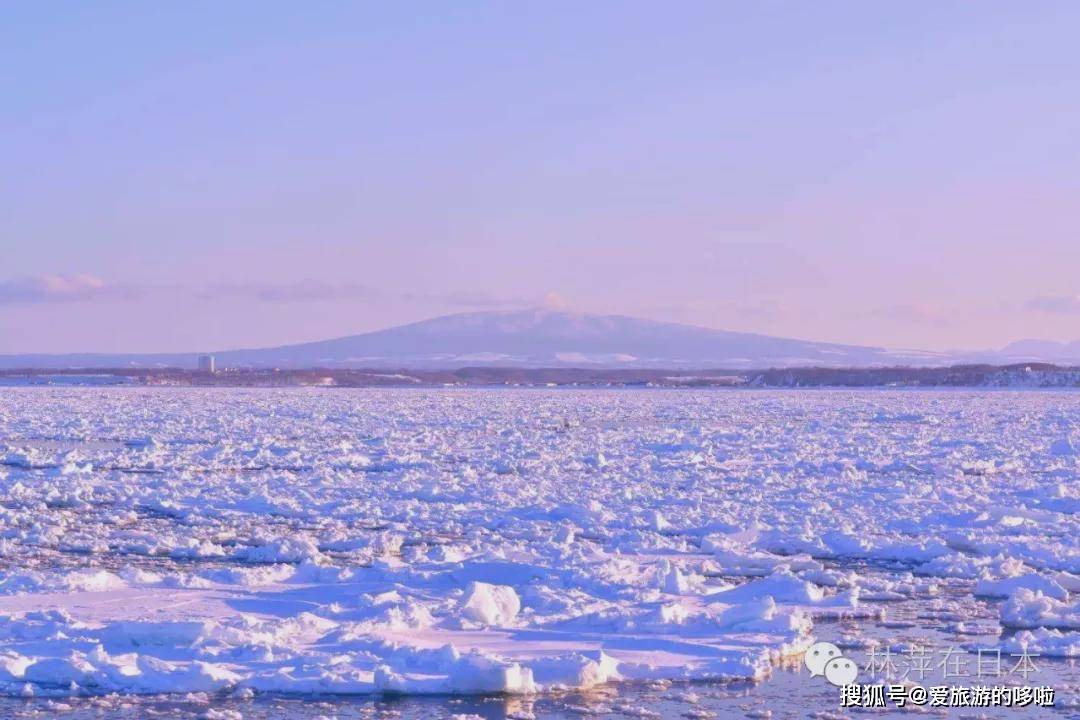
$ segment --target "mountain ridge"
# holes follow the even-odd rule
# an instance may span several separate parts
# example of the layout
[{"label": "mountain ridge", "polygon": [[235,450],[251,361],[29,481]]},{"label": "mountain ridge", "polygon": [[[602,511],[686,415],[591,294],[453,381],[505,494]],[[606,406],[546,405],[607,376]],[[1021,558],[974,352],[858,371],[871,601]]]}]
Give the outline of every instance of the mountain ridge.
[{"label": "mountain ridge", "polygon": [[[374,331],[322,340],[260,348],[247,348],[212,352],[220,366],[266,368],[418,367],[445,368],[472,365],[538,367],[722,367],[736,369],[779,367],[878,367],[890,365],[932,366],[961,362],[990,362],[1069,359],[1074,348],[1080,358],[1080,343],[1020,340],[999,351],[948,353],[890,349],[875,346],[820,342],[615,315],[592,314],[535,307],[527,310],[470,312],[441,316]],[[0,355],[0,368],[194,367],[199,352],[183,353],[89,353]],[[1041,351],[1066,354],[1053,357],[1040,357]]]},{"label": "mountain ridge", "polygon": [[225,363],[326,366],[373,364],[440,367],[485,364],[536,366],[598,365],[630,367],[681,367],[704,364],[746,367],[756,364],[781,365],[846,362],[864,363],[885,360],[885,349],[782,338],[616,315],[603,315],[544,309],[530,309],[518,311],[485,311],[442,316],[372,332],[319,341],[259,349],[233,351],[218,354]]}]

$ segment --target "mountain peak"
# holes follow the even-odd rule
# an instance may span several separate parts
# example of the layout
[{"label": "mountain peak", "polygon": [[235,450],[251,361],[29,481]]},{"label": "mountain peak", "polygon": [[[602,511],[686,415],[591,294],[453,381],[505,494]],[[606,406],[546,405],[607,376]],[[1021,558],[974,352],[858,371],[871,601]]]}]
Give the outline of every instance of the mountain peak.
[{"label": "mountain peak", "polygon": [[[528,309],[469,312],[442,316],[386,329],[322,341],[275,347],[214,352],[219,366],[266,368],[457,368],[474,365],[532,367],[661,368],[745,370],[790,367],[853,367],[942,365],[959,362],[978,363],[1048,362],[1077,363],[1080,359],[1080,342],[1066,344],[1035,340],[1017,341],[1000,352],[950,353],[887,350],[877,347],[817,342],[615,315],[586,313],[547,305]],[[73,368],[194,366],[197,352],[164,354],[0,355],[0,367]]]},{"label": "mountain peak", "polygon": [[1075,361],[1080,360],[1080,340],[1069,342],[1060,342],[1051,340],[1035,339],[1022,339],[1006,345],[1000,352],[1004,356],[1019,360],[1025,360],[1029,359],[1045,361]]},{"label": "mountain peak", "polygon": [[471,364],[492,364],[537,366],[590,365],[649,367],[757,367],[823,364],[880,364],[890,359],[886,352],[877,348],[811,342],[614,315],[589,314],[562,308],[538,307],[521,310],[471,312],[443,316],[379,331],[318,342],[270,349],[221,353],[226,363],[289,366],[339,366],[382,365],[447,367]]}]

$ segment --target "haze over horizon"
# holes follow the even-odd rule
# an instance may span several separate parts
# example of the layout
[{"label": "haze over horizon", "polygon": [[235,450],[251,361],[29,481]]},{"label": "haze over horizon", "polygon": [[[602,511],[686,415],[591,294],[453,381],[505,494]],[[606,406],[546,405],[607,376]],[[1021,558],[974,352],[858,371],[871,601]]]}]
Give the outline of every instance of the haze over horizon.
[{"label": "haze over horizon", "polygon": [[5,98],[0,114],[0,147],[7,170],[0,178],[0,352],[188,352],[196,349],[264,347],[346,336],[462,311],[550,306],[824,342],[933,350],[998,348],[1021,338],[1080,340],[1080,246],[1074,197],[1080,186],[1080,97],[1072,90],[1080,65],[1072,36],[1080,17],[1076,3],[765,3],[469,4],[358,5],[263,3],[158,5],[112,2],[62,8],[29,4],[7,8],[0,32]]}]

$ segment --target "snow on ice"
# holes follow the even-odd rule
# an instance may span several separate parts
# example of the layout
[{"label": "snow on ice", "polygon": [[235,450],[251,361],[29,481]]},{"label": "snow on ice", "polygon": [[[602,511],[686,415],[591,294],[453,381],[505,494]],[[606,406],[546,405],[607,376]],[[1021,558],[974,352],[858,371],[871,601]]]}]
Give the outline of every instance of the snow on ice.
[{"label": "snow on ice", "polygon": [[[530,693],[634,679],[762,679],[784,657],[797,655],[814,641],[815,619],[851,617],[881,619],[890,600],[937,595],[939,582],[960,583],[971,599],[1000,604],[1000,625],[1022,629],[1004,645],[1072,658],[1080,645],[1080,544],[1077,436],[1080,396],[1070,393],[434,390],[33,389],[0,391],[0,693],[11,696],[234,691],[304,693]],[[884,565],[900,574],[886,577],[872,569]]]}]

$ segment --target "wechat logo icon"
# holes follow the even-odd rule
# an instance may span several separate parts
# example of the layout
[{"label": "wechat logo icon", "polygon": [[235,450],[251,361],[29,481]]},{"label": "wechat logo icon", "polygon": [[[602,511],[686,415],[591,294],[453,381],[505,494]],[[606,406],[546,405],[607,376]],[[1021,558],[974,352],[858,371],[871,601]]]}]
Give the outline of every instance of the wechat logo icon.
[{"label": "wechat logo icon", "polygon": [[804,662],[812,677],[817,676],[824,676],[826,680],[835,686],[842,686],[852,684],[856,679],[858,672],[858,667],[854,661],[843,656],[839,648],[834,644],[826,642],[816,642],[805,652]]}]

